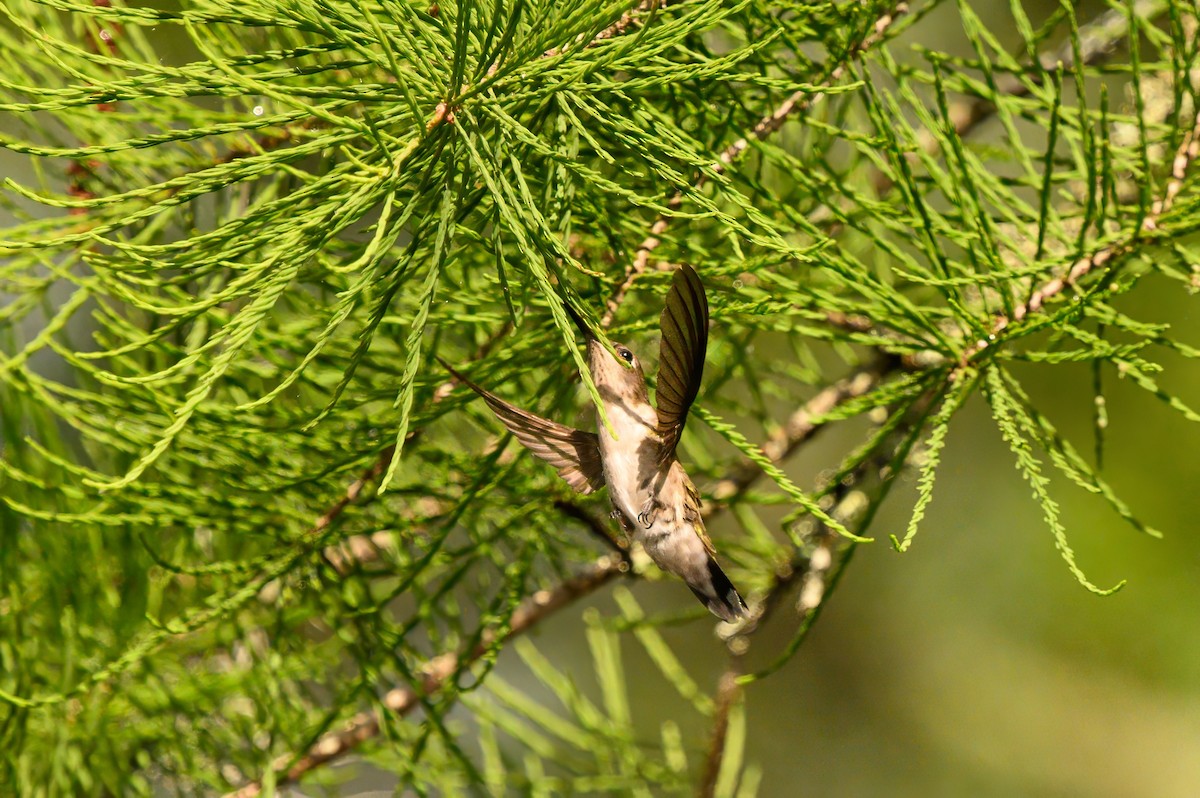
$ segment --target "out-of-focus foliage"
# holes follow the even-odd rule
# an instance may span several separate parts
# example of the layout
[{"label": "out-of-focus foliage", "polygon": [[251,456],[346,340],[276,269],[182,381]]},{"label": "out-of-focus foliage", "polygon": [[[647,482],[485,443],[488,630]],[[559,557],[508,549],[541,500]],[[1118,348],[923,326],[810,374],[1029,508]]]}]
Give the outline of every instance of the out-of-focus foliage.
[{"label": "out-of-focus foliage", "polygon": [[[566,422],[590,425],[592,392],[566,305],[595,320],[614,309],[612,334],[653,359],[658,311],[675,262],[693,263],[708,289],[714,323],[704,385],[681,452],[702,493],[737,521],[716,543],[734,581],[795,631],[791,643],[763,658],[763,676],[796,651],[828,590],[904,465],[918,469],[916,505],[893,545],[908,550],[934,495],[943,446],[964,403],[982,395],[1074,579],[1103,594],[1073,553],[1050,474],[1062,474],[1152,536],[1103,476],[1104,385],[1119,376],[1194,422],[1200,413],[1160,385],[1163,357],[1195,358],[1197,340],[1128,314],[1124,299],[1152,280],[1196,291],[1195,245],[1196,9],[1183,1],[1118,4],[1081,19],[1067,2],[1047,11],[1012,2],[1004,34],[982,23],[969,3],[622,3],[197,0],[125,7],[102,0],[10,0],[0,8],[0,144],[13,168],[0,199],[11,220],[0,232],[0,432],[0,790],[23,794],[214,793],[259,783],[333,778],[304,754],[351,723],[364,733],[349,746],[420,792],[693,791],[698,780],[720,795],[753,794],[761,765],[742,745],[749,717],[708,697],[658,626],[708,617],[647,614],[619,587],[607,617],[574,601],[612,582],[599,579],[552,608],[584,625],[594,673],[574,678],[557,650],[519,639],[539,601],[604,552],[607,499],[579,497],[506,438],[471,393],[451,390],[435,353],[512,401]],[[803,438],[793,411],[852,372],[868,381],[802,422],[853,430],[814,488],[800,488],[778,462]],[[1090,436],[1065,438],[1021,382],[1027,367],[1086,370],[1098,401]],[[636,679],[680,696],[679,712],[648,732],[627,689]],[[921,34],[930,11],[953,13],[971,51],[951,54]],[[499,651],[512,645],[527,683],[490,673]],[[799,616],[782,592],[804,580]],[[463,655],[435,680],[431,667],[456,651]],[[415,690],[401,711],[386,690]],[[711,723],[725,746],[708,751]],[[975,140],[985,122],[1003,134]],[[638,578],[660,578],[634,558]]]}]

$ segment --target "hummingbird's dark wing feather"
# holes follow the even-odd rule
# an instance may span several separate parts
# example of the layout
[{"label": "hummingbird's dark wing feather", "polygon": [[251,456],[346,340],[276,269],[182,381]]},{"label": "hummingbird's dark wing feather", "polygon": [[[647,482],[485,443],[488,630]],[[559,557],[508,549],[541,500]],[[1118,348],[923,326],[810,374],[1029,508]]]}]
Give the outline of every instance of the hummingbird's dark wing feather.
[{"label": "hummingbird's dark wing feather", "polygon": [[568,427],[540,417],[516,407],[474,383],[442,361],[443,366],[456,378],[482,397],[496,416],[532,454],[554,467],[562,478],[576,491],[586,494],[603,487],[605,483],[599,448],[599,440],[597,434]]},{"label": "hummingbird's dark wing feather", "polygon": [[661,332],[660,357],[656,397],[659,433],[663,441],[660,453],[660,464],[674,455],[689,410],[697,395],[700,386],[707,349],[709,314],[707,299],[699,277],[693,268],[685,264],[675,273],[660,319]]}]

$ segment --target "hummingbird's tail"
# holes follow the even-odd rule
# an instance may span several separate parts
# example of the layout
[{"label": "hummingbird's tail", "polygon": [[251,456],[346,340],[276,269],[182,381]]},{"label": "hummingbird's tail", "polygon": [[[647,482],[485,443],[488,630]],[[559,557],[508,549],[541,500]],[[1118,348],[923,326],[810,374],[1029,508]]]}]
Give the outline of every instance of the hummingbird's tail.
[{"label": "hummingbird's tail", "polygon": [[716,616],[724,621],[732,623],[744,617],[747,612],[747,607],[736,589],[714,559],[710,556],[707,562],[707,579],[688,581],[688,586],[700,601]]}]

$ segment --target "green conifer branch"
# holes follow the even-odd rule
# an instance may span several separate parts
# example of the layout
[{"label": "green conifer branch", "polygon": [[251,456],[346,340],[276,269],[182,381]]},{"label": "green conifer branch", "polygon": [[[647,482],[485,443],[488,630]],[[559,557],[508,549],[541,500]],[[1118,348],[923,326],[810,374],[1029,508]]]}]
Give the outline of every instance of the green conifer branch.
[{"label": "green conifer branch", "polygon": [[[578,407],[567,388],[581,367],[562,303],[602,316],[613,335],[646,347],[671,263],[700,267],[718,322],[700,406],[720,436],[694,424],[684,445],[711,515],[727,508],[746,535],[717,542],[735,577],[772,613],[790,585],[802,584],[795,635],[763,672],[733,670],[713,700],[687,687],[699,714],[717,708],[701,789],[731,793],[742,769],[735,696],[798,651],[854,549],[829,537],[836,526],[858,539],[922,439],[930,441],[916,516],[929,504],[939,452],[981,371],[998,424],[1035,491],[1071,570],[1082,583],[1037,448],[1062,473],[1143,530],[1133,510],[1025,394],[1005,362],[1091,363],[1099,394],[1101,369],[1113,368],[1191,420],[1197,413],[1158,376],[1157,349],[1192,357],[1193,344],[1111,306],[1152,273],[1195,287],[1187,234],[1196,228],[1190,175],[1200,133],[1193,85],[1195,12],[1169,2],[1135,2],[1082,25],[1066,6],[1037,26],[1013,5],[1018,54],[960,3],[968,56],[889,46],[900,30],[915,30],[933,4],[825,4],[768,13],[756,3],[441,4],[231,4],[194,0],[173,11],[64,0],[17,0],[0,35],[0,105],[13,121],[0,145],[35,168],[5,182],[0,288],[17,298],[0,311],[0,404],[5,408],[0,573],[3,674],[0,742],[34,750],[44,731],[57,750],[28,772],[72,793],[99,774],[130,773],[129,751],[157,755],[166,784],[274,788],[389,735],[372,755],[412,783],[631,790],[686,783],[688,750],[679,727],[664,725],[662,760],[635,746],[617,633],[631,630],[669,682],[695,684],[651,630],[678,617],[642,614],[621,593],[622,626],[589,615],[588,640],[604,701],[590,703],[563,683],[557,663],[523,645],[523,660],[571,713],[562,723],[539,722],[538,702],[503,683],[504,710],[471,695],[507,643],[629,568],[623,549],[575,574],[613,535],[596,533],[596,506],[574,499],[512,447],[496,449],[492,420],[431,363],[435,351],[548,414]],[[834,421],[869,416],[872,428],[824,482],[804,492],[777,466]],[[71,766],[83,726],[55,722],[83,711],[96,723],[129,716],[138,731],[109,738],[117,765]],[[448,710],[460,702],[481,719],[482,762],[457,740]],[[542,729],[521,772],[497,738],[531,726]],[[544,770],[560,744],[588,750],[573,781]],[[163,719],[174,712],[194,747],[185,756],[163,737]],[[161,60],[153,27],[180,33],[183,56]],[[1131,100],[1109,99],[1109,77],[1132,76]],[[398,683],[373,711],[361,711],[364,690]],[[754,509],[784,505],[783,536]],[[186,715],[200,698],[223,697],[205,717]],[[1009,137],[997,145],[981,135],[988,118]],[[1130,48],[1128,64],[1106,63],[1121,40]],[[736,654],[754,637],[750,627],[729,641]],[[232,697],[270,710],[248,717]],[[799,390],[815,396],[786,419]],[[67,603],[42,611],[26,595]],[[768,339],[788,355],[761,358]]]}]

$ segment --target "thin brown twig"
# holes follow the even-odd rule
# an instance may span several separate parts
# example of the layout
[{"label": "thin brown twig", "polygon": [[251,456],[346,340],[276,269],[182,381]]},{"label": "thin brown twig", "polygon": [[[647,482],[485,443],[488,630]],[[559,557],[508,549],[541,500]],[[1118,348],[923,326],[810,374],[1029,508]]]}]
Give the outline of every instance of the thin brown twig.
[{"label": "thin brown twig", "polygon": [[1097,269],[1132,251],[1156,232],[1161,219],[1170,209],[1181,190],[1191,164],[1200,156],[1200,113],[1197,113],[1192,130],[1186,135],[1173,160],[1171,173],[1161,195],[1153,204],[1139,227],[1124,239],[1109,244],[1086,256],[1076,260],[1063,276],[1051,279],[1030,294],[1029,298],[1015,308],[1011,316],[1000,316],[993,322],[990,339],[977,341],[965,349],[961,361],[964,366],[973,358],[993,344],[995,338],[1010,325],[1042,310],[1046,302]]},{"label": "thin brown twig", "polygon": [[[395,450],[394,443],[383,448],[374,462],[366,469],[346,489],[345,493],[319,517],[307,533],[308,537],[315,536],[325,529],[359,498],[368,485],[379,480],[390,462]],[[367,552],[378,552],[379,540],[375,535],[367,536],[356,535],[325,548],[325,555],[337,569],[339,563],[347,570],[356,552],[364,554],[364,561],[372,556]],[[484,357],[511,329],[511,322],[505,322],[488,336],[476,349],[475,359]],[[430,400],[433,405],[445,400],[459,383],[456,377],[450,377],[435,389]],[[411,443],[420,437],[420,430],[413,430],[407,436],[406,443]]]},{"label": "thin brown twig", "polygon": [[[539,591],[524,602],[512,616],[507,631],[501,635],[485,633],[478,646],[463,655],[445,653],[431,659],[419,671],[421,685],[398,687],[388,692],[382,700],[383,708],[397,716],[404,716],[413,710],[423,698],[437,692],[457,673],[480,658],[495,646],[512,637],[522,634],[559,609],[592,592],[622,572],[624,564],[622,557],[609,555],[598,560],[587,570],[562,582],[553,589]],[[294,761],[291,755],[280,756],[271,766],[277,772],[276,785],[294,783],[311,771],[342,757],[381,732],[381,721],[376,711],[363,711],[350,718],[341,730],[324,735],[303,755]],[[254,781],[229,794],[225,798],[254,798],[262,793],[262,781]]]},{"label": "thin brown twig", "polygon": [[[808,552],[798,551],[785,569],[781,569],[762,598],[760,611],[753,630],[758,628],[777,610],[788,591],[799,581],[800,594],[796,602],[796,612],[802,619],[817,610],[825,599],[829,575],[835,564],[835,548],[840,538],[822,522],[807,536],[812,546]],[[891,445],[884,444],[874,455],[858,465],[848,476],[834,485],[830,494],[835,506],[832,515],[846,522],[860,514],[864,507],[862,484],[869,476],[888,474],[893,458]],[[882,480],[884,485],[898,474],[898,469]],[[858,545],[854,541],[847,541],[841,550]],[[744,655],[747,646],[742,643],[737,652]]]},{"label": "thin brown twig", "polygon": [[[643,15],[664,8],[674,2],[679,2],[679,0],[643,0],[634,8],[627,12],[615,23],[605,28],[589,40],[582,49],[591,48],[604,41],[622,35],[637,23]],[[555,57],[570,49],[571,44],[546,50],[542,57],[546,58]],[[583,41],[583,35],[575,43]]]},{"label": "thin brown twig", "polygon": [[[605,524],[574,501],[564,500],[558,500],[554,502],[555,508],[565,515],[581,523],[595,537],[600,540],[616,554],[626,560],[628,565],[630,555],[628,541],[619,539],[611,533],[609,526]],[[618,516],[622,521],[624,516]]]},{"label": "thin brown twig", "polygon": [[[1037,66],[1047,73],[1054,73],[1060,63],[1065,70],[1097,64],[1110,56],[1129,29],[1128,12],[1124,9],[1110,9],[1082,27],[1078,36],[1080,63],[1076,61],[1075,50],[1070,40],[1066,41],[1056,51],[1039,54]],[[958,137],[965,137],[996,113],[997,107],[993,100],[985,97],[953,103],[949,108],[948,119]],[[1005,74],[996,81],[995,94],[1012,97],[1027,97],[1040,82],[1040,75],[1026,75],[1026,79],[1014,74]],[[1150,18],[1162,12],[1167,5],[1163,0],[1136,0],[1132,13],[1139,18]],[[919,137],[918,146],[926,155],[935,156],[941,151],[940,141],[934,133],[924,130]],[[884,194],[892,188],[893,182],[884,172],[877,172],[874,182],[876,194]],[[908,155],[913,161],[917,158],[916,153]]]},{"label": "thin brown twig", "polygon": [[[907,2],[898,2],[886,13],[878,18],[869,32],[846,52],[845,56],[831,72],[823,83],[823,90],[806,89],[792,94],[753,127],[750,132],[727,147],[712,168],[713,174],[722,175],[730,165],[748,149],[752,140],[762,140],[779,129],[792,114],[808,111],[825,97],[828,89],[845,75],[851,62],[880,41],[896,19],[907,11]],[[610,298],[601,323],[605,327],[609,326],[636,278],[647,271],[651,255],[658,246],[673,217],[664,214],[655,219],[648,234],[638,247],[625,275]],[[667,208],[672,212],[681,208],[685,194],[679,190],[667,201]],[[706,185],[711,176],[703,172],[692,186],[690,191],[696,191]]]},{"label": "thin brown twig", "polygon": [[740,673],[739,658],[735,656],[719,680],[714,703],[714,715],[709,747],[697,794],[699,798],[710,798],[714,796],[725,752],[728,733],[730,713],[741,697],[742,690],[738,680]]}]

